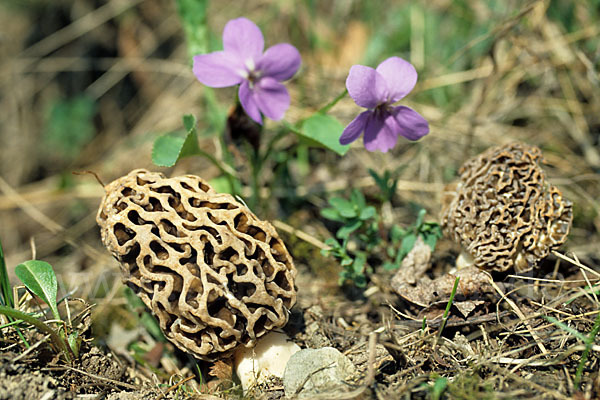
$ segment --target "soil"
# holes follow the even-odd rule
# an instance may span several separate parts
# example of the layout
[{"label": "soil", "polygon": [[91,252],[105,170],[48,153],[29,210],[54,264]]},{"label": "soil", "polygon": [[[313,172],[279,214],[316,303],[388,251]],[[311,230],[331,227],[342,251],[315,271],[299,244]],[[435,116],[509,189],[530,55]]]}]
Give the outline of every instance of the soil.
[{"label": "soil", "polygon": [[[388,284],[391,280],[391,274],[368,287],[359,298],[351,300],[344,291],[335,291],[317,298],[301,294],[285,330],[300,347],[316,348],[333,346],[347,355],[358,371],[348,382],[348,392],[339,398],[396,398],[409,392],[413,398],[430,398],[436,380],[453,377],[445,393],[456,398],[494,398],[494,392],[500,390],[522,398],[521,394],[536,393],[532,398],[563,398],[568,389],[569,381],[565,374],[574,375],[581,358],[581,351],[570,351],[564,346],[565,334],[556,330],[543,318],[530,319],[527,325],[499,294],[488,293],[466,317],[454,305],[440,335],[445,302],[424,307],[400,299]],[[203,375],[202,381],[195,377],[179,387],[173,383],[157,385],[157,375],[149,374],[144,366],[111,352],[109,347],[85,344],[78,360],[71,366],[65,364],[46,343],[42,343],[16,362],[14,349],[19,345],[16,337],[1,342],[0,365],[0,399],[77,399],[82,398],[131,399],[181,398],[184,392],[188,398],[239,398],[240,389],[232,378],[209,372],[214,366],[209,363],[197,363]],[[573,328],[586,332],[591,328],[583,316],[595,312],[583,301],[539,303],[547,296],[562,298],[560,285],[536,289],[522,284],[526,281],[506,279],[498,284],[524,315],[572,315]],[[589,399],[600,395],[597,353],[591,351],[582,375]],[[272,380],[248,393],[252,398],[267,399],[285,398],[281,380]],[[175,361],[181,369],[190,362],[184,355],[176,353]],[[577,281],[582,275],[573,267],[564,281]],[[469,295],[464,293],[456,297],[457,302],[464,301]],[[543,358],[538,343],[543,343],[547,353]],[[312,290],[326,291],[322,285],[314,284]],[[542,269],[528,278],[548,272]],[[368,341],[374,334],[377,338],[373,345]],[[161,358],[168,357],[168,345]],[[551,267],[552,263],[545,263],[543,267]],[[299,285],[309,284],[301,279]],[[531,340],[533,331],[537,340]],[[37,338],[33,333],[31,343]]]}]

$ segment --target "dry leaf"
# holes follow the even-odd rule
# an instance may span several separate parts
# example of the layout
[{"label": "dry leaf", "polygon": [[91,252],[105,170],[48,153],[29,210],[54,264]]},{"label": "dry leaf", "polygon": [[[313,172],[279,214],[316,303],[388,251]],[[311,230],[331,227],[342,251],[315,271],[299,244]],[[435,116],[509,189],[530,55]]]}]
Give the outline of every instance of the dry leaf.
[{"label": "dry leaf", "polygon": [[485,304],[483,300],[472,299],[485,293],[493,293],[493,289],[489,283],[489,278],[487,274],[475,267],[471,267],[460,269],[453,274],[449,273],[432,280],[425,273],[430,267],[431,249],[419,236],[414,247],[404,259],[400,268],[391,280],[391,287],[398,295],[411,302],[423,307],[428,307],[438,303],[443,304],[448,302],[457,276],[460,278],[455,298],[453,303],[466,318],[480,305]]},{"label": "dry leaf", "polygon": [[210,368],[208,374],[222,380],[230,380],[232,377],[232,367],[231,362],[227,361],[219,360],[214,363]]}]

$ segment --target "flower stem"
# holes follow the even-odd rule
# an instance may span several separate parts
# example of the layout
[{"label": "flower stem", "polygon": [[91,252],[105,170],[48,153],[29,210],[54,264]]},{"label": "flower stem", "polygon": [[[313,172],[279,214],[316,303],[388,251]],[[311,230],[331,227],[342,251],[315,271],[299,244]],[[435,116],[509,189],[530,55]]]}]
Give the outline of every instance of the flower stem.
[{"label": "flower stem", "polygon": [[263,160],[257,152],[251,152],[251,186],[252,188],[250,202],[250,208],[254,213],[259,211],[256,209],[260,202],[260,188],[259,179],[260,173],[262,169],[263,164]]},{"label": "flower stem", "polygon": [[237,186],[235,183],[237,181],[236,172],[228,164],[219,162],[214,156],[207,152],[199,148],[197,151],[199,155],[203,156],[219,169],[221,173],[225,175],[228,180],[231,187],[235,193]]},{"label": "flower stem", "polygon": [[325,114],[332,108],[342,99],[346,96],[347,92],[347,90],[345,90],[341,93],[331,101],[317,111],[316,113],[320,113]]}]

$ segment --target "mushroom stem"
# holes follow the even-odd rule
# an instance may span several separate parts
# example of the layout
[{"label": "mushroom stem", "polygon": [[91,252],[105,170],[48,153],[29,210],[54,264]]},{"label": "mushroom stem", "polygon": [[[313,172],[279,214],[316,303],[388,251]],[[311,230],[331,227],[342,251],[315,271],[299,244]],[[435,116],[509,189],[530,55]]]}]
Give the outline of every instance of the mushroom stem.
[{"label": "mushroom stem", "polygon": [[456,260],[456,267],[458,270],[463,269],[474,266],[474,260],[472,256],[467,252],[463,249]]},{"label": "mushroom stem", "polygon": [[266,382],[271,376],[282,378],[287,362],[293,354],[300,350],[300,347],[291,340],[285,333],[272,331],[259,339],[256,346],[252,348],[247,348],[243,347],[234,353],[234,369],[241,382],[244,393],[245,395],[251,387]]}]

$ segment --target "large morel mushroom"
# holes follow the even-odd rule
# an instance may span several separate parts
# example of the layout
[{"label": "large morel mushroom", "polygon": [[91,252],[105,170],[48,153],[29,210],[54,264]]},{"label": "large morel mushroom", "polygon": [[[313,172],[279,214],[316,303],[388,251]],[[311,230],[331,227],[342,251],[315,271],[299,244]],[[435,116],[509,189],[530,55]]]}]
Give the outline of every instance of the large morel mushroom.
[{"label": "large morel mushroom", "polygon": [[546,181],[544,173],[539,164],[543,156],[539,148],[520,143],[512,143],[507,145],[490,148],[478,156],[467,161],[459,170],[460,177],[459,182],[446,188],[442,213],[442,226],[446,234],[462,245],[465,251],[457,261],[457,266],[473,264],[482,269],[497,271],[506,271],[512,268],[519,273],[532,268],[553,249],[565,243],[572,220],[572,203],[563,197],[559,189]]},{"label": "large morel mushroom", "polygon": [[291,257],[273,227],[268,223],[260,220],[245,206],[228,194],[217,193],[204,181],[198,177],[190,175],[167,179],[164,175],[139,169],[105,186],[106,192],[97,215],[103,243],[120,262],[123,280],[155,314],[166,337],[179,348],[203,360],[212,361],[231,354],[238,346],[252,347],[263,334],[287,324],[289,310],[296,302],[295,276],[296,272]]}]

